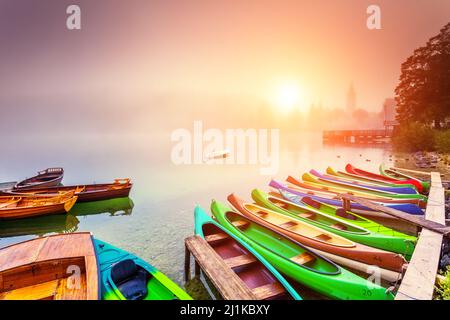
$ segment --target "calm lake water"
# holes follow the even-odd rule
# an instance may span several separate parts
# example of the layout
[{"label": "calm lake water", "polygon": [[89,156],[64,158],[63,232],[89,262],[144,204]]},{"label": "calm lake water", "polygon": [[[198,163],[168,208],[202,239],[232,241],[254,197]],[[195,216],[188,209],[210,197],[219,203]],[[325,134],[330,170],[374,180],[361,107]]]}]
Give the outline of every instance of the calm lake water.
[{"label": "calm lake water", "polygon": [[[14,136],[6,140],[10,144],[2,146],[0,160],[0,181],[16,181],[31,176],[38,170],[53,166],[62,166],[65,170],[64,185],[109,182],[116,178],[132,178],[134,186],[129,199],[119,199],[94,203],[77,204],[68,215],[63,215],[0,223],[0,247],[28,239],[55,233],[79,231],[90,231],[96,237],[133,253],[150,262],[178,283],[183,285],[184,247],[184,238],[193,234],[193,210],[196,203],[208,210],[211,199],[226,200],[226,196],[232,192],[250,200],[250,191],[256,187],[266,189],[271,176],[260,176],[259,166],[237,165],[174,165],[171,161],[170,154],[173,144],[169,133],[156,135],[79,135],[75,138],[59,136]],[[383,147],[351,147],[322,145],[321,133],[282,134],[280,149],[280,169],[275,178],[282,180],[288,175],[298,176],[312,168],[322,171],[329,165],[341,169],[349,162],[374,171],[382,161],[389,163],[391,152]]]}]

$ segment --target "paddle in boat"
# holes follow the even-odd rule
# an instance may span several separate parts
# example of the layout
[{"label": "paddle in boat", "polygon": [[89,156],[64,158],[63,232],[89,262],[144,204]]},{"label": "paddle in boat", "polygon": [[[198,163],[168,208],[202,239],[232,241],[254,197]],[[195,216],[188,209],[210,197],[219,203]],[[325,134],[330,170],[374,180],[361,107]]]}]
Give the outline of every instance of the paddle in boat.
[{"label": "paddle in boat", "polygon": [[241,214],[275,231],[283,234],[311,248],[326,252],[370,265],[375,265],[381,268],[392,271],[401,272],[406,261],[402,255],[375,248],[360,244],[300,220],[265,208],[255,204],[245,202],[234,194],[230,194],[227,198],[231,205]]},{"label": "paddle in boat", "polygon": [[74,195],[74,191],[69,191],[56,196],[46,197],[22,196],[4,197],[0,197],[0,219],[17,219],[33,217],[46,215],[61,214],[66,213],[71,210],[78,198]]},{"label": "paddle in boat", "polygon": [[49,168],[43,171],[39,171],[37,175],[33,177],[24,180],[16,184],[13,189],[29,188],[40,187],[45,187],[58,186],[61,182],[63,178],[64,174],[63,168]]},{"label": "paddle in boat", "polygon": [[99,275],[97,261],[92,235],[86,232],[55,235],[29,240],[0,249],[0,300],[98,300],[100,296]]},{"label": "paddle in boat", "polygon": [[134,255],[95,238],[94,242],[101,273],[101,293],[103,300],[191,300],[192,298],[176,284],[153,266]]},{"label": "paddle in boat", "polygon": [[23,195],[33,195],[37,196],[44,195],[42,196],[56,195],[60,193],[74,190],[79,202],[85,202],[105,200],[116,198],[128,197],[132,186],[131,180],[127,178],[125,179],[115,179],[113,183],[83,185],[63,186],[57,186],[41,188],[22,188],[19,190],[12,190],[0,192],[1,195],[14,195],[18,196]]},{"label": "paddle in boat", "polygon": [[254,249],[283,274],[297,281],[301,284],[330,298],[346,300],[352,300],[356,299],[363,300],[393,300],[393,295],[384,288],[368,281],[350,272],[291,238],[268,228],[247,217],[232,211],[229,207],[214,200],[211,205],[211,211],[220,224]]},{"label": "paddle in boat", "polygon": [[398,232],[358,215],[340,208],[336,208],[319,202],[307,197],[300,198],[289,194],[284,196],[291,197],[295,202],[284,199],[282,195],[273,193],[267,194],[255,188],[252,193],[253,200],[259,205],[271,210],[294,217],[300,220],[304,220],[323,229],[334,233],[356,242],[384,250],[399,253],[409,260],[414,250],[417,238]]},{"label": "paddle in boat", "polygon": [[[216,222],[199,207],[196,207],[194,212],[195,220],[195,233],[206,240],[213,249],[218,255],[238,276],[256,297],[259,300],[302,300],[299,295],[277,270],[250,246],[241,240]],[[248,222],[242,221],[235,221],[234,226],[243,226]]]}]

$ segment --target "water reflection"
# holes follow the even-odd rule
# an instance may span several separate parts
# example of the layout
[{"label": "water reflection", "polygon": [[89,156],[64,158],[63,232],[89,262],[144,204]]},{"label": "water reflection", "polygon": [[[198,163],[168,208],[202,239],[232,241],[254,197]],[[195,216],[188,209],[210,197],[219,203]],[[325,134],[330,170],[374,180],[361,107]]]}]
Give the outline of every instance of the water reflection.
[{"label": "water reflection", "polygon": [[42,237],[54,233],[68,233],[78,231],[80,222],[78,217],[92,215],[105,215],[110,217],[125,216],[131,215],[134,205],[133,201],[129,197],[123,198],[76,204],[68,214],[46,216],[19,220],[3,221],[0,225],[0,238],[18,237],[22,236],[37,237]]}]

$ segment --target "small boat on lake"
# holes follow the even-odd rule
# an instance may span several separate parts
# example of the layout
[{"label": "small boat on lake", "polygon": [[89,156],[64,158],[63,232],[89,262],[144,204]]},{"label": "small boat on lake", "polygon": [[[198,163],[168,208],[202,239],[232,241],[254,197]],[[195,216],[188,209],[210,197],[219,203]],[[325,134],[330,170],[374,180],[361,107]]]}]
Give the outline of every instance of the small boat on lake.
[{"label": "small boat on lake", "polygon": [[[213,249],[255,295],[258,300],[301,300],[300,296],[276,269],[251,247],[216,222],[199,207],[196,207],[194,212],[195,220],[195,233],[206,240]],[[244,226],[245,222],[240,225]]]},{"label": "small boat on lake", "polygon": [[295,218],[273,211],[252,203],[247,203],[232,193],[227,198],[231,205],[240,213],[264,226],[293,239],[311,248],[326,252],[370,265],[375,265],[387,270],[399,272],[401,271],[406,261],[402,255],[371,247],[355,242],[338,235]]},{"label": "small boat on lake", "polygon": [[42,195],[47,196],[52,195],[56,195],[60,193],[74,190],[79,202],[85,202],[105,200],[116,198],[128,197],[132,187],[131,180],[127,178],[125,179],[115,179],[113,183],[97,184],[62,186],[57,186],[41,188],[42,187],[36,188],[37,187],[29,188],[22,188],[19,190],[12,190],[0,192],[3,195],[33,195],[37,196]]},{"label": "small boat on lake", "polygon": [[393,295],[380,286],[369,282],[339,266],[333,262],[298,242],[255,221],[233,211],[227,206],[214,200],[211,205],[211,211],[219,223],[240,239],[248,244],[253,248],[282,273],[297,281],[303,285],[328,297],[336,299],[347,300],[357,299],[362,300],[370,299],[375,300],[393,300]]},{"label": "small boat on lake", "polygon": [[92,235],[86,232],[55,235],[26,241],[0,249],[0,300],[98,300],[100,296],[99,276],[96,253],[94,247]]},{"label": "small boat on lake", "polygon": [[23,196],[4,196],[0,197],[0,219],[17,219],[33,217],[46,215],[61,214],[66,213],[71,210],[71,209],[77,200],[77,196],[75,196],[74,191],[69,191],[55,196],[45,197]]},{"label": "small boat on lake", "polygon": [[101,294],[103,300],[193,300],[190,296],[176,284],[153,266],[136,256],[95,238],[94,242],[101,273]]},{"label": "small boat on lake", "polygon": [[37,175],[33,177],[24,180],[16,184],[13,189],[31,188],[44,187],[49,187],[56,186],[60,185],[64,175],[64,171],[63,168],[49,168],[43,171],[39,171]]}]

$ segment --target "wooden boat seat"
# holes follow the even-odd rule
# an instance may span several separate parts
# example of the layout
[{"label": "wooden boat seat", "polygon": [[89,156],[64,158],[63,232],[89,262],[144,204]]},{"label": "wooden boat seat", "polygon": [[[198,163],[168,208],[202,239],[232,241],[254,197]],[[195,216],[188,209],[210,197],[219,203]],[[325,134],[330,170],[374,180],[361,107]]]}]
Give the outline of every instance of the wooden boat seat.
[{"label": "wooden boat seat", "polygon": [[314,237],[315,238],[319,240],[326,241],[332,240],[331,239],[333,238],[325,234],[320,234]]},{"label": "wooden boat seat", "polygon": [[229,238],[229,235],[223,232],[219,232],[221,233],[212,234],[207,236],[205,236],[205,240],[209,243],[220,241],[224,240]]},{"label": "wooden boat seat", "polygon": [[58,287],[60,283],[60,279],[55,280],[39,284],[25,287],[5,292],[0,293],[0,300],[34,300],[53,299],[57,292]]},{"label": "wooden boat seat", "polygon": [[268,284],[252,289],[253,294],[257,297],[258,300],[263,300],[275,297],[276,296],[283,294],[286,292],[284,287],[278,282]]},{"label": "wooden boat seat", "polygon": [[336,224],[331,225],[331,227],[339,230],[347,230],[347,227],[344,225],[340,223],[336,223]]},{"label": "wooden boat seat", "polygon": [[226,259],[224,259],[225,263],[231,268],[239,267],[251,264],[257,261],[256,258],[251,255],[245,254],[242,255],[233,257]]},{"label": "wooden boat seat", "polygon": [[307,252],[304,252],[300,254],[289,259],[296,263],[302,265],[304,265],[315,260],[315,257]]},{"label": "wooden boat seat", "polygon": [[298,225],[297,223],[292,221],[290,221],[277,225],[280,227],[284,229],[289,229],[293,227]]},{"label": "wooden boat seat", "polygon": [[255,213],[261,216],[265,216],[269,213],[260,210],[259,211],[255,211]]},{"label": "wooden boat seat", "polygon": [[316,216],[316,214],[314,213],[300,213],[299,216],[307,219],[310,219]]},{"label": "wooden boat seat", "polygon": [[242,220],[236,220],[238,221],[233,221],[232,224],[237,228],[245,227],[250,224],[249,223],[249,222]]}]

